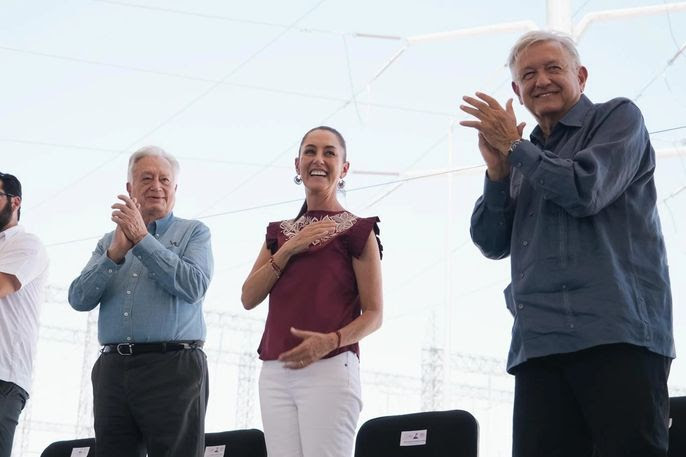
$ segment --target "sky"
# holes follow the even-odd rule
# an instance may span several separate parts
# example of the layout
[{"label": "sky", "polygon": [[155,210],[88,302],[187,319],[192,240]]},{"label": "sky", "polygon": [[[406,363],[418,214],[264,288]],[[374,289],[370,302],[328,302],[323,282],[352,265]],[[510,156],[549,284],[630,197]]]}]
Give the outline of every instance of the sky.
[{"label": "sky", "polygon": [[[50,252],[52,294],[43,310],[43,321],[30,418],[38,425],[21,441],[27,455],[37,455],[49,441],[72,436],[82,389],[97,344],[82,348],[88,316],[72,311],[64,301],[64,291],[85,264],[98,239],[114,227],[108,216],[117,194],[124,192],[128,155],[148,143],[164,147],[182,162],[175,215],[200,219],[211,228],[216,272],[204,305],[216,325],[208,332],[208,344],[218,351],[211,368],[211,403],[207,421],[209,430],[229,429],[240,423],[233,414],[242,392],[223,348],[252,354],[267,306],[248,312],[240,306],[240,288],[256,257],[268,222],[295,216],[304,194],[292,181],[298,142],[306,130],[322,123],[339,129],[346,138],[351,171],[342,204],[356,215],[381,217],[385,314],[383,328],[362,342],[362,369],[410,387],[422,376],[422,350],[434,347],[452,354],[473,354],[486,361],[506,358],[512,321],[501,296],[509,278],[509,262],[484,259],[469,238],[469,216],[483,186],[483,169],[474,131],[457,125],[465,116],[458,109],[462,96],[483,90],[503,102],[513,96],[505,60],[510,47],[527,26],[546,28],[548,4],[542,1],[374,0],[215,1],[148,0],[0,0],[0,170],[18,175],[24,186],[22,224],[41,237]],[[590,73],[585,92],[596,103],[620,96],[631,98],[642,111],[658,156],[656,175],[660,210],[672,277],[677,354],[686,342],[686,236],[686,56],[680,52],[686,43],[686,8],[682,2],[673,11],[592,22],[578,39],[579,52]],[[507,455],[509,412],[508,402],[482,402],[455,394],[455,386],[494,383],[511,390],[509,376],[466,373],[457,364],[444,370],[445,392],[437,408],[472,407],[482,424],[482,456]],[[382,396],[370,386],[362,419],[418,410],[419,398],[396,392]],[[594,12],[665,5],[658,1],[587,0],[569,2],[570,22],[577,25]],[[672,365],[670,385],[683,395],[686,390],[686,364],[678,357]],[[527,123],[526,135],[536,123],[517,101],[516,116]],[[257,411],[242,423],[260,427]]]}]

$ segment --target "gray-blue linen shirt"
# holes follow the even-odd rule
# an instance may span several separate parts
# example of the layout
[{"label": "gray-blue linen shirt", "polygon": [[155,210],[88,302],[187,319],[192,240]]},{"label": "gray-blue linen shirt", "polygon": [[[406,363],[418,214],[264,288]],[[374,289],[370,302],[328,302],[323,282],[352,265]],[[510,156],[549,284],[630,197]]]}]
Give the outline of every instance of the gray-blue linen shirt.
[{"label": "gray-blue linen shirt", "polygon": [[655,156],[640,110],[628,99],[619,98],[595,105],[583,94],[578,103],[557,123],[548,139],[544,140],[540,127],[534,128],[529,141],[522,141],[509,156],[511,175],[500,181],[485,180],[484,195],[478,199],[471,220],[471,238],[487,258],[501,259],[511,255],[511,283],[505,290],[506,305],[514,317],[507,371],[531,358],[580,350],[602,344],[627,343],[645,347],[654,352],[669,357],[675,356],[672,328],[672,304],[666,252],[657,211],[654,178]]},{"label": "gray-blue linen shirt", "polygon": [[202,312],[203,299],[211,279],[213,268],[209,229],[199,221],[176,218],[170,213],[164,218],[148,225],[149,233],[127,253],[123,264],[116,264],[106,254],[114,232],[107,233],[99,242],[90,260],[79,276],[72,283],[69,290],[69,304],[78,311],[90,311],[100,304],[98,323],[98,336],[101,344],[128,342],[152,342],[205,340],[206,328]]}]

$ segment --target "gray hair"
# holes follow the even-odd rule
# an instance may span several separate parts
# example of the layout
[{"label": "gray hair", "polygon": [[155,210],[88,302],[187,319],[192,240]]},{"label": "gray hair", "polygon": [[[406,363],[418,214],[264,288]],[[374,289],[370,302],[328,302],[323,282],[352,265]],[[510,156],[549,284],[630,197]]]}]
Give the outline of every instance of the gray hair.
[{"label": "gray hair", "polygon": [[514,45],[510,52],[507,63],[512,74],[517,60],[522,51],[536,43],[553,41],[560,44],[567,52],[571,58],[576,70],[581,66],[581,61],[574,40],[568,35],[555,31],[536,30],[528,32],[521,36]]},{"label": "gray hair", "polygon": [[137,161],[145,157],[153,156],[156,157],[161,157],[167,160],[171,166],[175,181],[178,176],[180,171],[180,167],[179,163],[174,156],[173,156],[160,147],[156,146],[145,146],[134,152],[130,157],[128,167],[128,182],[131,182],[133,177],[133,169]]}]

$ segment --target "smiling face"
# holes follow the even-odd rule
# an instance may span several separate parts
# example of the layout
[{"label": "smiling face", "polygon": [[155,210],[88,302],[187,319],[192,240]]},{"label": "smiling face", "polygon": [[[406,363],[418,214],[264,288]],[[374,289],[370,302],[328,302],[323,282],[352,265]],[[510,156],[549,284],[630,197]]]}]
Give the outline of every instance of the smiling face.
[{"label": "smiling face", "polygon": [[337,184],[347,173],[350,164],[345,160],[346,150],[336,135],[332,132],[322,129],[317,129],[308,133],[304,139],[300,148],[299,156],[295,161],[296,172],[301,176],[305,187],[310,192],[327,194],[331,193],[335,194]]},{"label": "smiling face", "polygon": [[144,156],[136,161],[133,167],[131,182],[127,183],[127,190],[131,198],[136,198],[140,206],[141,213],[146,224],[164,217],[172,211],[175,201],[176,183],[171,164],[165,158],[158,156]]},{"label": "smiling face", "polygon": [[585,67],[575,65],[574,61],[561,44],[555,41],[543,41],[531,44],[518,55],[515,64],[512,69],[513,77],[512,86],[520,101],[534,116],[545,133],[550,133],[553,127],[578,101],[583,91],[588,74]]}]

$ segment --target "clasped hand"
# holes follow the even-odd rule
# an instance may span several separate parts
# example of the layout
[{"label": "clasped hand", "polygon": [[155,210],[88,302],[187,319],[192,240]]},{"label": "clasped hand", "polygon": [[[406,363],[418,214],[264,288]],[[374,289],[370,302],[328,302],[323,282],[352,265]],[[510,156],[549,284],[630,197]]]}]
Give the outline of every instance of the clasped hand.
[{"label": "clasped hand", "polygon": [[118,198],[124,203],[116,203],[112,205],[113,212],[110,219],[117,225],[107,253],[110,258],[119,264],[130,249],[144,238],[148,232],[146,225],[140,212],[140,205],[135,199],[125,195],[118,195]]}]

